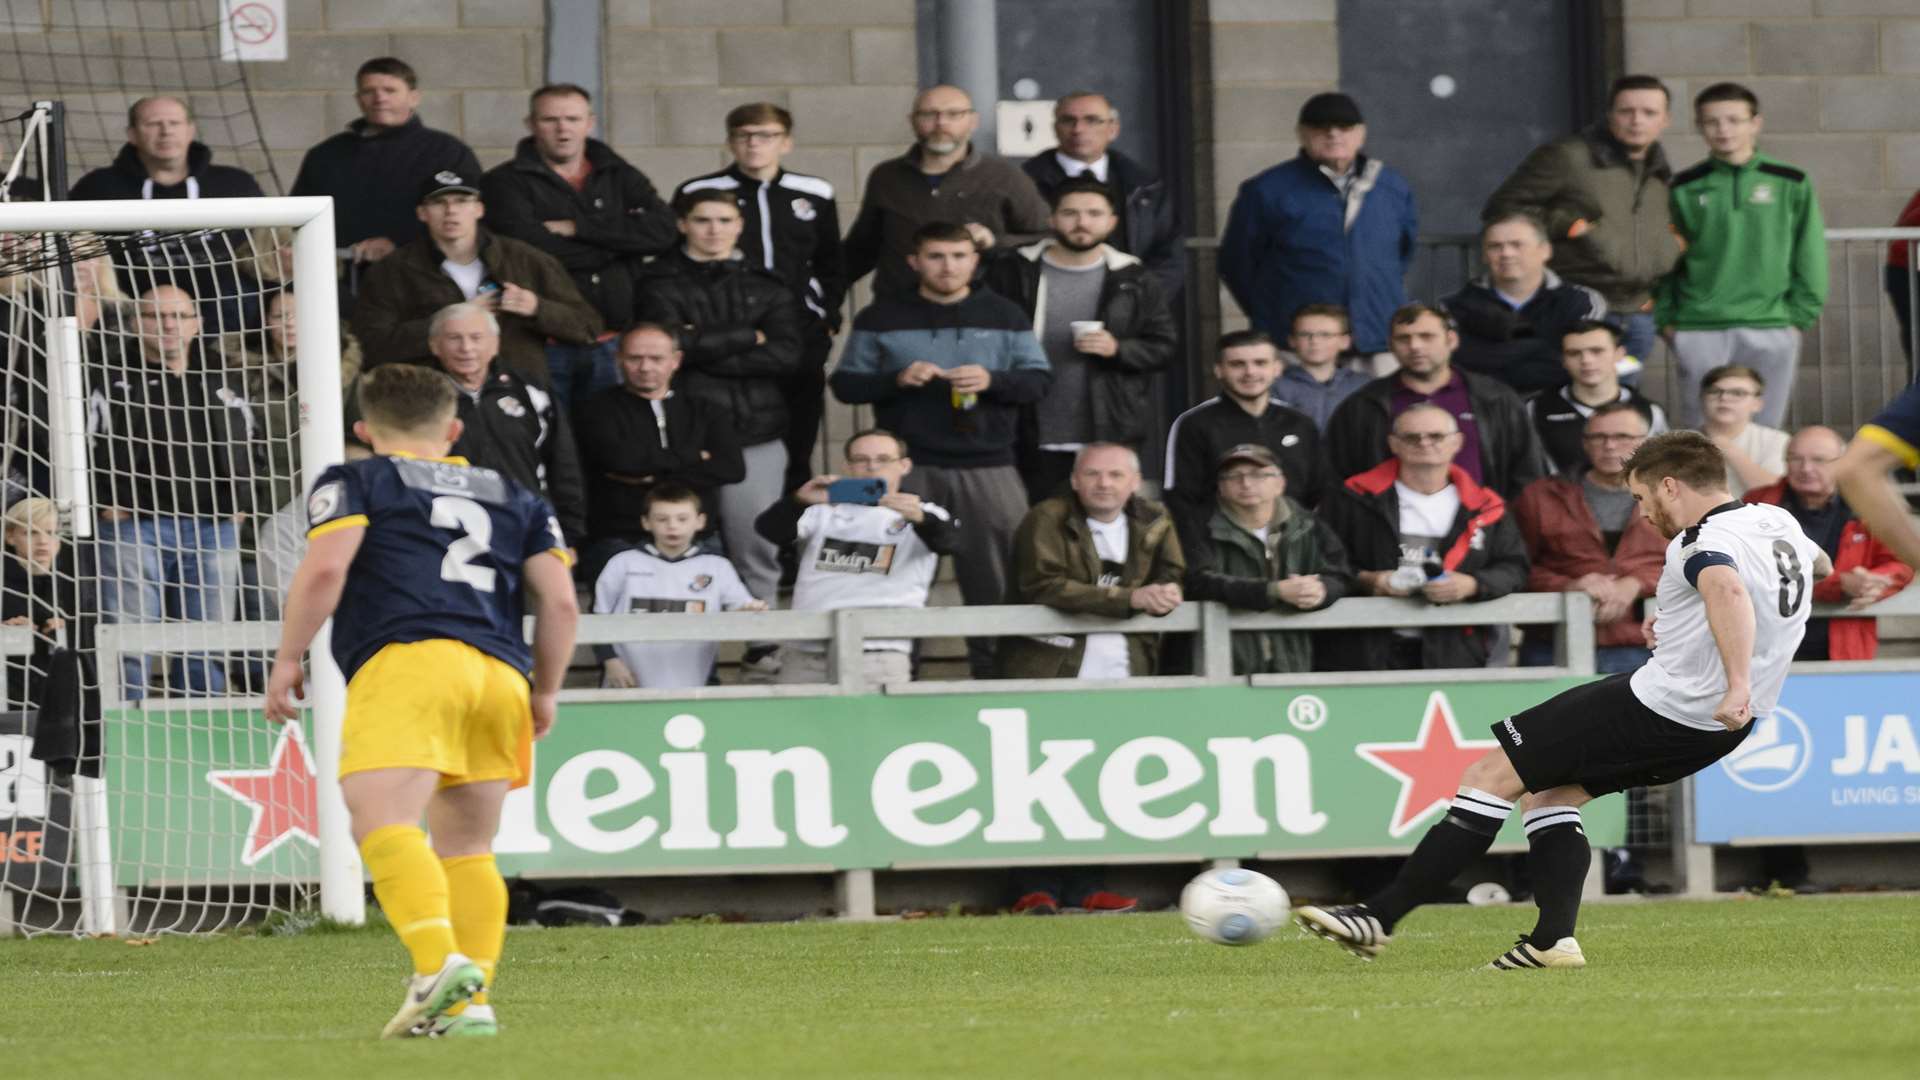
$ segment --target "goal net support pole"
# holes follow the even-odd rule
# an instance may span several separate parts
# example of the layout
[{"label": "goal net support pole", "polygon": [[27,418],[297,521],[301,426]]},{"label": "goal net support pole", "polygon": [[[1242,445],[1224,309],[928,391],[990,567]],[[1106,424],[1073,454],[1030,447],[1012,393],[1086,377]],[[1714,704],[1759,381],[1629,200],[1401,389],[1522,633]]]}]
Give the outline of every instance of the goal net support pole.
[{"label": "goal net support pole", "polygon": [[[0,203],[0,234],[67,233],[133,234],[144,230],[291,229],[296,315],[300,329],[296,372],[300,414],[300,475],[308,480],[344,458],[333,217],[331,198],[279,198]],[[308,704],[313,714],[322,914],[350,925],[365,922],[363,876],[337,777],[345,696],[344,680],[330,653],[330,625],[322,629],[309,651]],[[77,328],[70,314],[48,320],[50,377],[60,385],[52,400],[57,492],[74,513],[78,529],[90,527],[93,505],[84,412],[86,392]],[[83,924],[91,932],[118,932],[109,824],[109,796],[104,779],[76,785],[74,806]]]}]

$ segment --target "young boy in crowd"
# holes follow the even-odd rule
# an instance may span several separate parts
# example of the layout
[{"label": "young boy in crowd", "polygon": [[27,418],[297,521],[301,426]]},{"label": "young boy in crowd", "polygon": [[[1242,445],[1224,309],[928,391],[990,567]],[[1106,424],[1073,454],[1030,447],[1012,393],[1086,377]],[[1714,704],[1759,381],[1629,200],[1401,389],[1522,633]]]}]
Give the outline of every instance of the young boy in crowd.
[{"label": "young boy in crowd", "polygon": [[[768,604],[751,596],[730,560],[695,542],[708,525],[699,495],[683,487],[663,482],[649,493],[641,522],[652,540],[611,558],[597,580],[593,611],[597,614],[653,612],[765,611]],[[594,646],[603,665],[605,687],[684,688],[708,685],[719,647],[711,642],[639,643]]]}]

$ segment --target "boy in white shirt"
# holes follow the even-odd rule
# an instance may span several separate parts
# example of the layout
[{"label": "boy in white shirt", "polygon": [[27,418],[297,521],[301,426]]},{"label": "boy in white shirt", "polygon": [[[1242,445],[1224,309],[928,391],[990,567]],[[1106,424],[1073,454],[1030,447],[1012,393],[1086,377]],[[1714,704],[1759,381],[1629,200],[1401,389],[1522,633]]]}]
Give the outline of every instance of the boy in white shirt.
[{"label": "boy in white shirt", "polygon": [[[649,493],[642,522],[652,540],[611,558],[597,580],[593,611],[597,614],[650,612],[765,611],[768,604],[751,596],[731,562],[694,542],[708,524],[699,495],[683,487],[663,482]],[[603,664],[603,685],[608,687],[683,688],[708,685],[719,647],[713,642],[607,644],[594,647]]]},{"label": "boy in white shirt", "polygon": [[1709,371],[1702,379],[1701,392],[1703,421],[1701,428],[1725,456],[1728,487],[1736,500],[1747,490],[1776,484],[1786,473],[1785,455],[1790,436],[1784,431],[1754,422],[1765,406],[1765,381],[1757,371],[1739,364],[1727,364]]}]

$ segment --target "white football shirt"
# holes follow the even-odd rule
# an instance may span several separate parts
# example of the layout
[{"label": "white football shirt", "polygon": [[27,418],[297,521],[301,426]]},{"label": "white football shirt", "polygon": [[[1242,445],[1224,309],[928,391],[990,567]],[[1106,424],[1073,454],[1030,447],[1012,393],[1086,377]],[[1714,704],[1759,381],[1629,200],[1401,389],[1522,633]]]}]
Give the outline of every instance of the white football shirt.
[{"label": "white football shirt", "polygon": [[[807,507],[796,526],[800,552],[791,609],[798,611],[825,611],[849,608],[925,608],[939,559],[905,517],[890,508],[851,504],[823,504]],[[866,650],[910,652],[912,643],[905,639],[868,639]],[[949,512],[935,503],[922,501],[922,512],[950,522]],[[793,646],[809,652],[825,652],[824,641],[793,642]]]},{"label": "white football shirt", "polygon": [[1729,503],[1715,509],[1670,542],[1657,590],[1656,649],[1651,659],[1631,676],[1631,686],[1637,698],[1652,711],[1685,726],[1708,731],[1725,730],[1712,716],[1727,687],[1726,673],[1696,583],[1698,574],[1710,565],[1730,565],[1738,574],[1754,605],[1756,633],[1750,669],[1752,721],[1757,722],[1771,715],[1793,657],[1803,637],[1812,600],[1814,566],[1821,553],[1788,511],[1774,505]]},{"label": "white football shirt", "polygon": [[[753,600],[730,561],[717,554],[707,553],[697,543],[675,559],[661,556],[651,544],[620,553],[610,560],[596,582],[594,612],[600,614],[734,610]],[[719,649],[713,641],[682,643],[639,643],[614,645],[614,653],[631,669],[639,686],[646,688],[683,688],[705,686]]]}]

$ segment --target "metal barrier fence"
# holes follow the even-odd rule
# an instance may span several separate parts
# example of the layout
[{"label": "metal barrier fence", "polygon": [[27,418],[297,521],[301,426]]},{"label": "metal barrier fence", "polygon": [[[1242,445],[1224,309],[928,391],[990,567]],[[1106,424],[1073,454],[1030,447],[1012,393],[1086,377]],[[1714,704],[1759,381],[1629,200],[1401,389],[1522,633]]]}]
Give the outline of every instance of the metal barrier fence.
[{"label": "metal barrier fence", "polygon": [[[1826,229],[1830,280],[1828,301],[1820,321],[1804,335],[1788,421],[1793,426],[1824,423],[1849,431],[1872,417],[1886,402],[1913,380],[1912,356],[1920,352],[1920,322],[1900,315],[1920,308],[1920,228]],[[1187,240],[1189,287],[1186,294],[1190,393],[1202,395],[1211,369],[1213,343],[1232,303],[1218,277],[1216,254],[1220,243],[1216,237],[1197,237]],[[1474,234],[1422,235],[1407,280],[1409,298],[1437,300],[1460,288],[1479,271],[1479,238]],[[1665,360],[1663,347],[1648,359],[1643,385],[1668,404],[1693,391],[1680,386],[1678,372]],[[1908,250],[1908,268],[1889,273],[1886,258],[1890,244],[1904,244]]]}]

